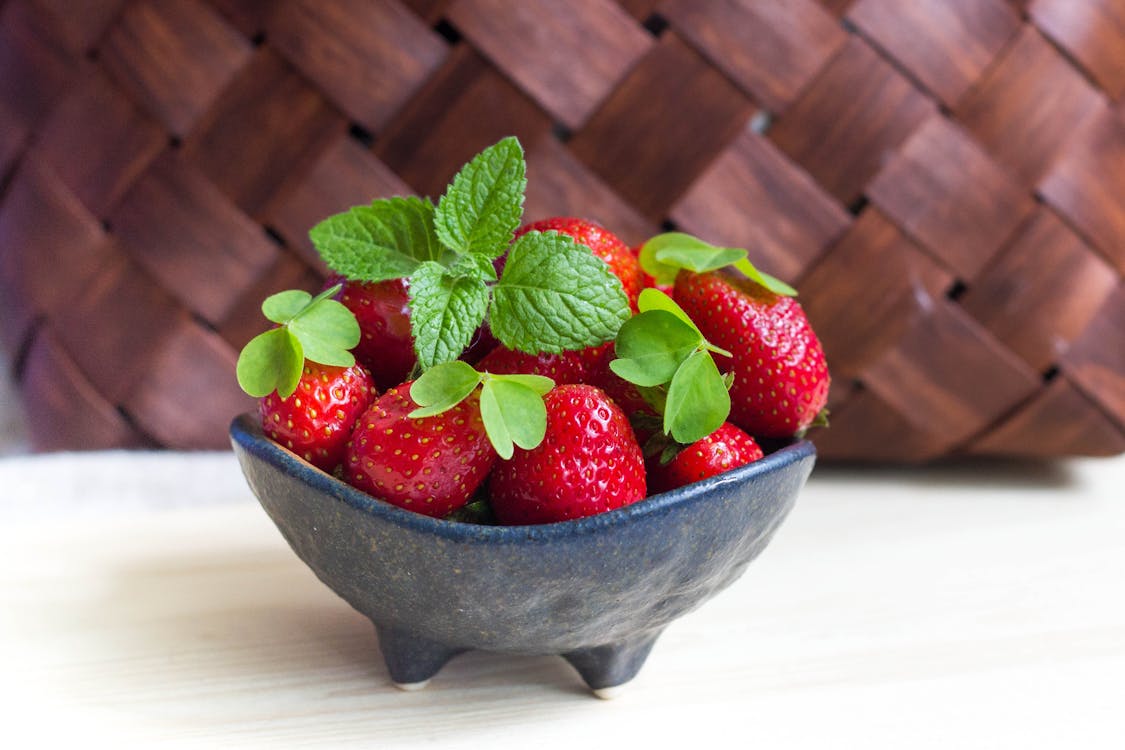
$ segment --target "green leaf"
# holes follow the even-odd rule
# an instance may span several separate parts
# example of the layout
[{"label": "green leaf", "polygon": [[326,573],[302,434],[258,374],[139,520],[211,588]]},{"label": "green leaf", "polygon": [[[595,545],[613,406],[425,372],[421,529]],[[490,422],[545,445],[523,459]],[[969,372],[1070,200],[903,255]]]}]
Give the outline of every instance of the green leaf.
[{"label": "green leaf", "polygon": [[650,240],[649,245],[655,244],[654,256],[658,262],[701,273],[716,270],[737,262],[748,255],[745,249],[714,246],[691,235],[680,233],[667,233]]},{"label": "green leaf", "polygon": [[669,386],[664,415],[664,431],[681,443],[690,444],[710,434],[720,427],[730,413],[730,397],[723,379],[711,355],[705,351],[696,351],[683,362],[673,377]]},{"label": "green leaf", "polygon": [[753,281],[759,284],[775,294],[782,296],[796,296],[797,292],[794,288],[782,281],[768,274],[761,272],[748,259],[744,259],[732,265]]},{"label": "green leaf", "polygon": [[514,453],[513,444],[528,451],[539,445],[546,433],[546,410],[541,393],[515,380],[504,378],[490,377],[484,383],[481,396],[481,416],[487,433],[498,454],[505,459],[510,459]]},{"label": "green leaf", "polygon": [[620,282],[605,262],[568,236],[552,232],[543,233],[532,231],[521,236],[511,247],[499,282],[494,286],[490,322],[492,332],[505,346],[531,353],[549,352],[554,353],[596,345],[611,340],[630,315],[629,304]]},{"label": "green leaf", "polygon": [[472,340],[473,335],[483,322],[488,308],[489,290],[483,279],[454,275],[438,263],[430,261],[421,265],[410,278],[409,287],[411,325],[419,364],[425,371],[435,365],[457,359]]},{"label": "green leaf", "polygon": [[288,290],[271,295],[264,300],[261,307],[263,313],[268,320],[280,324],[287,323],[302,311],[313,300],[312,295],[303,290]]},{"label": "green leaf", "polygon": [[735,248],[717,247],[688,234],[679,232],[670,232],[655,236],[643,244],[639,256],[641,267],[661,284],[673,284],[679,269],[687,269],[699,273],[718,269],[732,264],[746,257],[746,250]]},{"label": "green leaf", "polygon": [[429,200],[412,197],[395,197],[374,201],[370,206],[359,206],[327,218],[312,228],[309,236],[325,263],[333,270],[351,279],[361,281],[379,281],[409,276],[421,262],[443,260],[445,252],[437,238],[434,226],[435,207]]},{"label": "green leaf", "polygon": [[479,279],[494,283],[497,279],[497,274],[492,260],[480,255],[461,255],[449,266],[452,275]]},{"label": "green leaf", "polygon": [[495,258],[503,254],[520,222],[526,185],[524,153],[517,139],[509,136],[481,152],[460,170],[439,202],[434,221],[436,235],[445,246],[459,253],[470,253]]},{"label": "green leaf", "polygon": [[698,273],[708,272],[731,266],[739,270],[749,278],[776,294],[784,296],[795,296],[797,291],[784,282],[760,271],[747,259],[747,251],[739,248],[730,248],[715,246],[686,233],[670,232],[653,237],[642,246],[639,256],[641,267],[660,284],[673,284],[679,269],[686,269]]},{"label": "green leaf", "polygon": [[549,377],[538,375],[518,373],[520,374],[489,374],[491,379],[511,382],[516,383],[528,388],[541,395],[545,395],[555,387],[555,381]]},{"label": "green leaf", "polygon": [[610,362],[610,369],[621,378],[640,386],[657,386],[669,382],[685,359],[703,343],[703,337],[694,326],[668,311],[657,309],[639,313],[628,320],[621,326],[616,339],[615,349],[618,358]]},{"label": "green leaf", "polygon": [[276,390],[282,398],[287,398],[295,391],[303,370],[304,359],[301,344],[285,327],[272,329],[256,336],[242,349],[236,365],[236,374],[240,387],[249,395],[260,398],[268,395]]},{"label": "green leaf", "polygon": [[410,396],[421,408],[416,409],[407,416],[414,418],[433,416],[448,410],[469,396],[481,381],[482,376],[471,365],[459,360],[455,360],[434,366],[417,378],[410,388]]},{"label": "green leaf", "polygon": [[687,313],[667,294],[657,289],[647,288],[641,291],[638,301],[638,310],[642,313],[649,311],[661,310],[671,313],[683,321],[694,330],[699,332],[698,328]]},{"label": "green leaf", "polygon": [[353,313],[339,301],[319,297],[289,321],[288,326],[290,333],[300,341],[306,359],[330,366],[350,367],[355,364],[355,359],[349,350],[358,344],[361,336],[360,328]]}]

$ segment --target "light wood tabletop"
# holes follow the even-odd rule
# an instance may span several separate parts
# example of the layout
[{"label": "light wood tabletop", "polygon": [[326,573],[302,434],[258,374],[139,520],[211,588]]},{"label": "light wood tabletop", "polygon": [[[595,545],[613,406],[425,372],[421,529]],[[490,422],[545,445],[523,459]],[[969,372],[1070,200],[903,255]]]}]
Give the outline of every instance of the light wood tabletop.
[{"label": "light wood tabletop", "polygon": [[667,629],[638,678],[613,702],[592,698],[569,665],[557,657],[471,653],[455,658],[422,692],[404,693],[390,685],[370,624],[327,589],[296,559],[246,487],[231,454],[104,454],[13,457],[0,460],[0,701],[6,747],[54,746],[60,742],[152,747],[549,747],[670,746],[808,748],[1120,748],[1125,737],[1125,459],[1071,461],[1052,465],[986,464],[911,470],[818,469],[773,544],[735,585]]}]

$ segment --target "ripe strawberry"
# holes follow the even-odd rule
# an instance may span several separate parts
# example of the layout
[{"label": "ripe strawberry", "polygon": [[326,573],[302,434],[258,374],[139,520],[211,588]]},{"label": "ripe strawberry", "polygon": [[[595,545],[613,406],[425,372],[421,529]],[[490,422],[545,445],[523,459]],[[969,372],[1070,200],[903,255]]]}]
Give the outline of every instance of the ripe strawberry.
[{"label": "ripe strawberry", "polygon": [[376,393],[371,375],[360,365],[347,368],[328,366],[306,361],[295,392],[284,400],[274,391],[260,400],[259,408],[263,431],[269,438],[291,450],[321,469],[331,472],[343,461],[345,447],[357,419],[369,405]]},{"label": "ripe strawberry", "polygon": [[544,397],[547,413],[547,429],[544,441],[531,450],[517,449],[512,459],[498,463],[490,481],[491,504],[496,517],[504,524],[526,524],[547,523],[583,517],[611,510],[641,500],[646,493],[643,457],[628,421],[621,409],[600,390],[590,385],[570,384],[556,387]]},{"label": "ripe strawberry", "polygon": [[[688,314],[711,343],[732,353],[734,382],[730,390],[731,406],[730,421],[756,437],[789,437],[808,427],[827,403],[829,376],[822,348],[801,307],[794,298],[777,295],[752,281],[713,272],[698,274],[683,270],[677,275],[673,298]],[[717,364],[724,369],[725,362],[721,356]]]},{"label": "ripe strawberry", "polygon": [[360,418],[346,452],[345,479],[354,486],[397,506],[433,517],[443,517],[466,504],[487,476],[498,457],[485,432],[480,413],[479,390],[447,411],[433,417],[413,418],[407,416],[418,407],[409,394],[410,382],[391,389],[375,401]]},{"label": "ripe strawberry", "polygon": [[606,352],[613,344],[608,343],[580,350],[570,350],[555,354],[547,353],[531,354],[498,345],[475,365],[479,371],[495,374],[534,374],[552,378],[557,385],[569,383],[589,383]]},{"label": "ripe strawberry", "polygon": [[579,243],[590,248],[594,255],[605,261],[621,282],[632,310],[636,312],[638,297],[643,286],[641,269],[637,257],[631,249],[615,235],[596,223],[583,219],[568,217],[555,217],[534,222],[521,227],[515,234],[515,239],[529,231],[553,231],[570,236]]},{"label": "ripe strawberry", "polygon": [[334,276],[327,281],[327,288],[338,283],[344,285],[336,298],[355,315],[361,330],[361,341],[353,350],[354,355],[371,373],[380,389],[386,389],[401,383],[408,377],[416,362],[409,313],[409,303],[405,281],[401,279],[378,282],[360,282]]},{"label": "ripe strawberry", "polygon": [[719,474],[739,466],[753,462],[763,457],[763,452],[755,440],[730,422],[725,422],[718,430],[682,449],[669,463],[661,465],[659,454],[646,461],[648,487],[653,494],[664,492]]}]

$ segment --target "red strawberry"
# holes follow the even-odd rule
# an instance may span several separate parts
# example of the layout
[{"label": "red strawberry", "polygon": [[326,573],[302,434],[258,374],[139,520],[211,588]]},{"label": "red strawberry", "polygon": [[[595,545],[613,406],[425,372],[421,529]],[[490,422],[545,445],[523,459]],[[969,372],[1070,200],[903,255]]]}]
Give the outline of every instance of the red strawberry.
[{"label": "red strawberry", "polygon": [[557,385],[569,383],[589,383],[605,353],[613,344],[608,343],[580,350],[570,350],[555,354],[548,353],[532,354],[506,348],[502,344],[496,347],[476,364],[477,370],[494,374],[535,374],[552,378]]},{"label": "red strawberry", "polygon": [[[749,280],[714,272],[697,274],[682,269],[675,280],[674,299],[688,314],[711,343],[732,353],[734,381],[730,391],[732,405],[729,420],[756,437],[789,437],[808,427],[826,404],[829,385],[829,375],[822,348],[799,303],[792,297],[780,296]],[[725,370],[725,358],[719,356],[716,363]]]},{"label": "red strawberry", "polygon": [[405,281],[400,279],[378,282],[357,282],[336,276],[327,280],[328,287],[340,283],[344,285],[337,297],[355,316],[361,329],[361,340],[353,350],[356,359],[369,369],[381,390],[400,384],[408,377],[416,362],[409,313],[409,304]]},{"label": "red strawberry", "polygon": [[432,417],[411,418],[407,415],[418,407],[409,395],[410,382],[386,391],[360,418],[347,449],[344,478],[354,486],[397,506],[433,517],[443,517],[467,503],[489,473],[497,456],[486,434],[480,414],[478,391],[447,411]]},{"label": "red strawberry", "polygon": [[516,238],[529,231],[553,231],[570,236],[579,243],[590,248],[594,255],[605,261],[621,282],[632,310],[636,312],[638,296],[643,287],[641,269],[636,256],[630,248],[615,235],[596,223],[583,219],[568,217],[555,217],[534,222],[520,228],[515,234]]},{"label": "red strawberry", "polygon": [[360,365],[347,368],[327,366],[306,361],[295,392],[288,399],[282,399],[275,390],[261,399],[259,409],[264,433],[274,441],[288,448],[319,468],[330,472],[343,461],[345,447],[357,419],[369,405],[376,392],[371,375]]},{"label": "red strawberry", "polygon": [[590,385],[570,384],[556,387],[544,397],[547,413],[547,429],[543,443],[531,450],[516,449],[512,458],[497,465],[490,481],[491,504],[496,517],[504,524],[526,524],[547,523],[583,517],[611,510],[641,500],[646,492],[643,457],[628,421],[621,409],[600,390]]},{"label": "red strawberry", "polygon": [[739,466],[753,462],[763,457],[763,452],[753,438],[731,423],[725,421],[722,426],[711,434],[682,449],[669,463],[661,465],[659,454],[646,462],[648,486],[653,494],[664,492],[719,474]]}]

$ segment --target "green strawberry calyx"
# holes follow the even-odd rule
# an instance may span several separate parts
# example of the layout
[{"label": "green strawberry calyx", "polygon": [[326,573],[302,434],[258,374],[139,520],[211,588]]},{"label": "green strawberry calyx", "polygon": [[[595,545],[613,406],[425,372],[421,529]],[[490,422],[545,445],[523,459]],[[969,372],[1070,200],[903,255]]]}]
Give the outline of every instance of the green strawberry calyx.
[{"label": "green strawberry calyx", "polygon": [[804,439],[810,430],[828,428],[830,424],[829,418],[830,416],[830,410],[826,407],[819,410],[810,424],[796,432],[794,436],[799,439]]},{"label": "green strawberry calyx", "polygon": [[616,358],[608,365],[615,374],[637,386],[645,397],[663,417],[662,430],[680,444],[690,444],[710,434],[720,427],[730,413],[731,403],[729,392],[731,377],[720,372],[713,355],[731,358],[731,353],[710,344],[687,314],[667,295],[657,289],[644,289],[638,299],[638,313],[622,325],[615,342]]},{"label": "green strawberry calyx", "polygon": [[662,285],[672,285],[680,269],[701,273],[732,267],[741,272],[748,278],[780,296],[796,296],[797,291],[784,282],[757,269],[747,258],[748,253],[745,249],[714,246],[692,235],[680,232],[669,232],[652,237],[644,243],[638,256],[642,269]]},{"label": "green strawberry calyx", "polygon": [[237,361],[236,374],[240,387],[250,396],[263,397],[275,391],[283,400],[294,394],[303,371],[305,359],[328,366],[351,367],[356,363],[350,350],[360,342],[360,329],[353,312],[333,298],[342,285],[336,285],[314,296],[303,290],[288,290],[267,297],[262,304],[263,315],[278,326],[255,337],[243,348]]},{"label": "green strawberry calyx", "polygon": [[464,361],[456,360],[435,365],[419,376],[411,385],[410,396],[419,407],[407,416],[417,418],[436,416],[460,403],[480,387],[480,411],[486,433],[498,454],[505,460],[512,458],[515,446],[528,450],[540,445],[546,434],[546,408],[542,398],[556,385],[551,378],[530,374],[494,374],[478,371]]},{"label": "green strawberry calyx", "polygon": [[[611,340],[630,313],[628,301],[620,282],[606,263],[568,236],[552,232],[528,232],[512,243],[522,215],[526,184],[524,152],[517,138],[507,137],[481,152],[458,172],[436,205],[427,199],[408,197],[381,199],[326,218],[310,230],[310,239],[329,268],[354,281],[407,280],[412,331],[418,362],[423,371],[458,359],[486,319],[494,335],[507,347],[535,354],[594,346]],[[507,253],[502,273],[498,277],[493,262]]]}]

